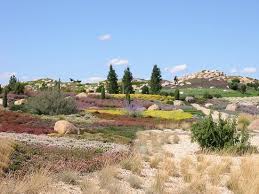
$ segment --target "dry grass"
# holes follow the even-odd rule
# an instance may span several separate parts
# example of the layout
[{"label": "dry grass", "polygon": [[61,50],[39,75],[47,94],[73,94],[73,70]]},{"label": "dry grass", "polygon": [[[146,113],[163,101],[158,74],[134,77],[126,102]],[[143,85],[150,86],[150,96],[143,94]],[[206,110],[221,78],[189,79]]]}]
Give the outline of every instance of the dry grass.
[{"label": "dry grass", "polygon": [[0,176],[2,175],[4,171],[8,166],[10,161],[10,157],[14,150],[14,148],[15,142],[13,140],[0,138]]},{"label": "dry grass", "polygon": [[133,174],[129,176],[128,181],[130,183],[131,187],[137,189],[141,189],[142,187],[143,182],[141,178],[138,176]]},{"label": "dry grass", "polygon": [[173,142],[174,144],[178,144],[180,140],[179,136],[176,134],[174,134],[173,137]]},{"label": "dry grass", "polygon": [[167,172],[169,176],[176,177],[180,176],[179,175],[179,173],[175,162],[172,158],[168,157],[165,157],[162,163],[162,165],[161,165],[163,170]]},{"label": "dry grass", "polygon": [[73,171],[63,171],[65,172],[60,172],[57,176],[58,179],[63,182],[67,184],[75,185],[79,184],[78,183],[79,176],[77,172]]},{"label": "dry grass", "polygon": [[55,190],[51,187],[53,184],[53,179],[51,175],[47,170],[43,169],[26,175],[22,178],[21,179],[19,178],[7,177],[1,181],[0,186],[0,193],[3,194],[14,194],[21,193],[30,194],[47,193],[47,192],[51,193],[55,193]]},{"label": "dry grass", "polygon": [[195,167],[194,166],[194,163],[192,159],[189,157],[187,157],[183,159],[180,162],[180,168],[181,176],[182,176],[184,181],[186,182],[190,182],[192,178],[192,173],[190,172],[191,168]]},{"label": "dry grass", "polygon": [[148,193],[160,194],[164,194],[165,192],[165,184],[169,177],[168,178],[168,173],[166,171],[159,169],[155,175],[153,184],[151,185],[151,189],[150,187]]},{"label": "dry grass", "polygon": [[107,166],[103,168],[99,173],[99,183],[101,188],[104,188],[109,185],[113,183],[114,181],[115,183],[115,176],[117,175],[117,171],[118,169],[114,166]]},{"label": "dry grass", "polygon": [[104,192],[101,192],[99,187],[98,186],[95,181],[87,179],[85,179],[85,181],[84,179],[80,185],[80,189],[81,187],[82,194],[100,194]]},{"label": "dry grass", "polygon": [[141,172],[143,165],[142,159],[140,155],[141,154],[139,154],[135,152],[135,154],[130,156],[127,158],[123,160],[122,160],[120,164],[122,168],[128,170],[132,171],[132,172],[137,174],[141,174]]},{"label": "dry grass", "polygon": [[155,154],[155,155],[151,157],[150,162],[150,167],[152,168],[156,168],[157,169],[159,165],[160,161],[161,163],[162,158],[161,154]]},{"label": "dry grass", "polygon": [[250,194],[258,194],[259,192],[259,158],[254,158],[249,157],[242,159],[239,169],[232,169],[232,170],[230,174],[230,178],[227,184],[228,188],[234,192],[234,193],[245,194],[249,193]]}]

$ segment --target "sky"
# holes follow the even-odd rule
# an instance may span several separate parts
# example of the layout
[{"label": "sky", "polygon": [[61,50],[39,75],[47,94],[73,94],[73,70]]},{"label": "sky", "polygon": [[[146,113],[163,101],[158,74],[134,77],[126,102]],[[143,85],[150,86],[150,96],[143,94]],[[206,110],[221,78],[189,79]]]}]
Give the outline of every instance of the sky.
[{"label": "sky", "polygon": [[113,64],[120,78],[123,74],[124,69],[129,66],[135,78],[149,79],[153,65],[157,64],[160,68],[164,79],[172,80],[175,75],[179,76],[205,69],[217,69],[226,73],[259,78],[259,0],[138,0],[72,0],[0,0],[0,83],[6,83],[10,75],[14,74],[21,80],[30,80],[47,77],[66,81],[70,78],[78,79],[89,82],[95,82],[106,78],[109,64]]}]

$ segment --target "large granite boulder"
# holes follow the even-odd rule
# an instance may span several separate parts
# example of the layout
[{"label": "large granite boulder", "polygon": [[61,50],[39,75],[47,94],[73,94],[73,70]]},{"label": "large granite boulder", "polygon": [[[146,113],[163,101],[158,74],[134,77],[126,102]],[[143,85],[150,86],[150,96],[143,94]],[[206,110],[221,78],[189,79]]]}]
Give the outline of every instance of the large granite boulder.
[{"label": "large granite boulder", "polygon": [[66,134],[76,133],[79,134],[80,132],[78,128],[76,127],[71,123],[65,120],[61,120],[59,121],[58,121],[55,123],[54,130],[55,131],[59,134],[63,135]]},{"label": "large granite boulder", "polygon": [[16,100],[14,103],[14,105],[21,105],[26,103],[26,99],[18,99],[20,100]]},{"label": "large granite boulder", "polygon": [[156,104],[151,105],[149,108],[148,106],[148,110],[160,110],[160,107]]},{"label": "large granite boulder", "polygon": [[232,104],[228,104],[226,108],[227,111],[230,111],[235,112],[237,110],[238,106],[238,105],[234,103]]},{"label": "large granite boulder", "polygon": [[183,101],[179,100],[175,100],[174,102],[174,106],[181,106],[185,105]]},{"label": "large granite boulder", "polygon": [[185,99],[186,102],[190,103],[194,103],[195,102],[195,98],[191,96],[187,96]]}]

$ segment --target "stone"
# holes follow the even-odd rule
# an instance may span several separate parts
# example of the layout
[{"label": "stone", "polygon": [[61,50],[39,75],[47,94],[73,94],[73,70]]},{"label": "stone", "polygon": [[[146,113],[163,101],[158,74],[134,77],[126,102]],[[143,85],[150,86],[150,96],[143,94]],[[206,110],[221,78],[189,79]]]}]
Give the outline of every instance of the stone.
[{"label": "stone", "polygon": [[149,108],[148,106],[148,110],[160,110],[160,107],[156,104],[151,105]]},{"label": "stone", "polygon": [[78,98],[83,98],[87,97],[87,94],[83,92],[78,94],[75,96]]},{"label": "stone", "polygon": [[79,134],[80,132],[78,128],[76,127],[71,123],[65,120],[61,120],[56,122],[54,127],[54,131],[61,135],[75,133]]},{"label": "stone", "polygon": [[195,98],[191,96],[187,96],[185,99],[186,102],[193,103],[195,102]]},{"label": "stone", "polygon": [[0,105],[3,105],[3,100],[4,99],[0,98]]},{"label": "stone", "polygon": [[26,99],[19,99],[21,100],[16,100],[14,103],[14,105],[21,105],[26,103]]},{"label": "stone", "polygon": [[206,103],[205,106],[207,108],[211,107],[212,106],[214,105],[211,103]]},{"label": "stone", "polygon": [[254,130],[259,131],[259,119],[255,119],[257,120],[252,121],[248,127],[248,129],[254,131]]},{"label": "stone", "polygon": [[233,103],[234,104],[228,104],[226,108],[227,111],[232,111],[232,112],[236,111],[238,107],[237,104]]},{"label": "stone", "polygon": [[175,100],[174,102],[174,106],[181,106],[185,105],[183,101],[179,100]]}]

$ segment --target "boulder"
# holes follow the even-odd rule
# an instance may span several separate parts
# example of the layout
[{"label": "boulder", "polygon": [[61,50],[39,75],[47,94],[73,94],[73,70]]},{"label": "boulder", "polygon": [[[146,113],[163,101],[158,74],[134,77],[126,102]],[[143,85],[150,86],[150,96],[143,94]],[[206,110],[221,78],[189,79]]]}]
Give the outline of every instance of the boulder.
[{"label": "boulder", "polygon": [[179,100],[175,100],[174,102],[174,106],[181,106],[185,105],[183,101]]},{"label": "boulder", "polygon": [[248,129],[254,131],[255,130],[259,131],[259,119],[255,119],[257,120],[252,121],[248,127]]},{"label": "boulder", "polygon": [[26,103],[26,99],[19,99],[21,100],[16,100],[14,103],[14,105],[21,105]]},{"label": "boulder", "polygon": [[87,94],[83,92],[76,95],[77,98],[82,98],[87,97]]},{"label": "boulder", "polygon": [[206,103],[205,106],[207,108],[211,107],[212,106],[214,105],[211,103]]},{"label": "boulder", "polygon": [[151,105],[149,108],[148,106],[148,110],[160,110],[160,107],[156,104]]},{"label": "boulder", "polygon": [[227,111],[233,111],[233,112],[237,110],[238,107],[237,104],[233,103],[234,104],[228,104],[226,108]]},{"label": "boulder", "polygon": [[187,96],[185,99],[186,102],[193,103],[195,102],[195,98],[191,96]]},{"label": "boulder", "polygon": [[0,98],[0,105],[3,105],[3,100],[4,99]]},{"label": "boulder", "polygon": [[61,120],[59,121],[58,121],[55,123],[54,130],[55,131],[59,134],[64,135],[64,134],[77,133],[79,134],[80,132],[78,128],[76,127],[71,123],[65,120]]}]

